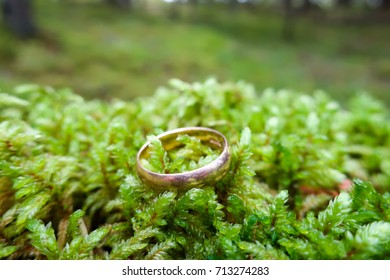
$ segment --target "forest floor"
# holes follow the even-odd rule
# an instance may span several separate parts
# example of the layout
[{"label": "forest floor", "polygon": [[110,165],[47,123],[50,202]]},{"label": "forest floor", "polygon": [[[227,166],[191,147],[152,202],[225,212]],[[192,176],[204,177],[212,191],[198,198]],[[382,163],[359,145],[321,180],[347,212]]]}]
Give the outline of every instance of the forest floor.
[{"label": "forest floor", "polygon": [[336,20],[325,20],[321,17],[297,16],[293,24],[294,40],[287,41],[282,38],[283,19],[280,14],[261,11],[231,11],[209,8],[199,10],[196,14],[185,11],[173,19],[171,11],[125,11],[99,4],[71,4],[64,1],[45,1],[37,0],[34,11],[37,24],[41,31],[40,38],[26,41],[15,38],[0,27],[0,90],[7,91],[21,83],[35,83],[57,87],[69,87],[87,98],[121,98],[126,99],[153,94],[157,87],[165,85],[170,78],[177,78],[192,82],[214,77],[221,81],[230,80],[234,81],[243,80],[253,84],[259,90],[270,87],[281,89],[285,88],[310,93],[318,89],[324,90],[342,102],[358,92],[366,91],[390,104],[390,25],[377,22],[354,23]]}]

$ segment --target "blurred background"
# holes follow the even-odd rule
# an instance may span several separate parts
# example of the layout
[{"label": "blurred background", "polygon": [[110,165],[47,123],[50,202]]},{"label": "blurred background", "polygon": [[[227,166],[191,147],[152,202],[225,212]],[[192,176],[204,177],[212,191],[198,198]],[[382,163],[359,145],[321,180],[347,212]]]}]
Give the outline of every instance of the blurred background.
[{"label": "blurred background", "polygon": [[120,98],[128,100],[139,96],[152,95],[157,87],[165,85],[170,78],[178,78],[189,82],[202,81],[212,76],[221,81],[245,81],[253,84],[259,90],[269,87],[280,89],[285,88],[310,93],[320,88],[342,102],[358,92],[368,92],[390,105],[390,0],[176,0],[0,0],[1,6],[0,41],[0,91],[8,91],[18,84],[35,83],[57,87],[68,87],[87,98]]}]

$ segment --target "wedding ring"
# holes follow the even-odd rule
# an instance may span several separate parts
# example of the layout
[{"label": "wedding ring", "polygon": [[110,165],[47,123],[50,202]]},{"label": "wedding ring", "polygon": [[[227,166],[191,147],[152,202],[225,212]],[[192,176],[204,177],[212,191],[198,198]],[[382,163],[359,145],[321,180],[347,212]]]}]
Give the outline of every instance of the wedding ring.
[{"label": "wedding ring", "polygon": [[197,169],[180,173],[164,174],[153,172],[147,169],[141,164],[142,160],[147,160],[150,155],[150,143],[148,142],[142,146],[137,155],[137,173],[142,182],[149,187],[158,190],[166,190],[174,188],[176,189],[185,190],[192,188],[199,188],[208,185],[213,185],[224,177],[229,169],[231,158],[227,141],[224,135],[217,131],[209,128],[201,127],[186,127],[168,131],[157,136],[166,151],[169,151],[184,145],[182,142],[177,141],[177,136],[185,134],[194,137],[200,140],[202,144],[221,151],[220,155],[213,161]]}]

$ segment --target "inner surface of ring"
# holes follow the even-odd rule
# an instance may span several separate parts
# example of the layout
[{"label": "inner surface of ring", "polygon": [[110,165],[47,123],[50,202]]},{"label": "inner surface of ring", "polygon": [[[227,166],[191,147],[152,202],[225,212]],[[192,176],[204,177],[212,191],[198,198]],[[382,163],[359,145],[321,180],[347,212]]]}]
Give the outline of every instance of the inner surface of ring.
[{"label": "inner surface of ring", "polygon": [[[224,145],[224,141],[223,137],[210,131],[201,131],[203,130],[194,131],[188,130],[190,131],[182,131],[174,133],[168,134],[158,137],[166,151],[170,151],[186,145],[176,139],[180,135],[186,135],[190,136],[195,137],[200,140],[202,144],[209,146],[211,148],[222,152]],[[141,152],[140,157],[146,159],[150,157],[149,150],[149,145]]]}]

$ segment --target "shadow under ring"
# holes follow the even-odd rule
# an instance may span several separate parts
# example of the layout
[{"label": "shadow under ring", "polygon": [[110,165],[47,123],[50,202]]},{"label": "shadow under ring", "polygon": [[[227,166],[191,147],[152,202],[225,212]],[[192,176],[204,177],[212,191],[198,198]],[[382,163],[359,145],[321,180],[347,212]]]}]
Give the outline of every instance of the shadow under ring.
[{"label": "shadow under ring", "polygon": [[198,138],[204,144],[215,149],[221,150],[221,154],[213,161],[197,169],[180,173],[164,174],[153,172],[145,168],[141,163],[141,159],[146,159],[150,156],[149,151],[149,141],[142,146],[137,155],[137,173],[142,182],[149,187],[158,190],[165,190],[174,188],[178,190],[186,190],[192,188],[200,188],[209,185],[213,185],[222,179],[226,174],[229,168],[231,160],[228,143],[224,135],[217,131],[209,128],[201,127],[186,127],[168,131],[157,136],[166,151],[169,151],[183,145],[181,142],[177,141],[177,136],[184,134]]}]

